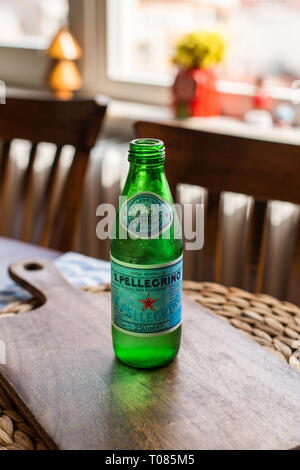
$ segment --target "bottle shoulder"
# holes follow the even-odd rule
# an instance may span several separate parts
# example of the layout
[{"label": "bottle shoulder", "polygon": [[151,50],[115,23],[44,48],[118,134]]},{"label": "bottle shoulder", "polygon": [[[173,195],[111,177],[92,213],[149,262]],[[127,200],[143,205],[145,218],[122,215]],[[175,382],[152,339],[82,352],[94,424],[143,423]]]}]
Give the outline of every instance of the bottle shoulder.
[{"label": "bottle shoulder", "polygon": [[117,260],[131,264],[151,265],[156,264],[165,264],[176,260],[181,257],[183,252],[182,247],[182,240],[134,240],[130,239],[125,240],[115,239],[111,241],[111,255]]},{"label": "bottle shoulder", "polygon": [[[171,193],[163,167],[150,170],[131,167],[126,181],[117,212],[115,226],[111,243],[111,253],[114,258],[127,263],[148,265],[168,263],[180,258],[182,254],[182,243],[181,230]],[[150,226],[154,218],[152,214],[156,212],[158,218],[151,228],[151,236],[147,232],[148,228],[146,224],[146,229],[142,227],[142,216],[148,218]]]},{"label": "bottle shoulder", "polygon": [[159,196],[165,200],[170,204],[173,204],[173,200],[172,196],[167,179],[166,175],[163,168],[153,168],[155,169],[133,167],[129,169],[129,171],[124,187],[122,194],[123,197],[131,198],[133,196],[137,194],[150,192]]}]

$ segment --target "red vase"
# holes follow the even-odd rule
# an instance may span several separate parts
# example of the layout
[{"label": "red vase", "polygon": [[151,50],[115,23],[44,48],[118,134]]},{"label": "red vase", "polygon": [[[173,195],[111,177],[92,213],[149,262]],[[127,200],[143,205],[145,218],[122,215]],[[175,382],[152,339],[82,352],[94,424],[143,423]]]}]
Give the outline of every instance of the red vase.
[{"label": "red vase", "polygon": [[215,116],[220,114],[220,96],[216,87],[217,74],[215,68],[208,68],[204,69],[181,69],[178,73],[173,86],[173,101],[176,117],[182,118],[192,116],[203,116],[201,117]]}]

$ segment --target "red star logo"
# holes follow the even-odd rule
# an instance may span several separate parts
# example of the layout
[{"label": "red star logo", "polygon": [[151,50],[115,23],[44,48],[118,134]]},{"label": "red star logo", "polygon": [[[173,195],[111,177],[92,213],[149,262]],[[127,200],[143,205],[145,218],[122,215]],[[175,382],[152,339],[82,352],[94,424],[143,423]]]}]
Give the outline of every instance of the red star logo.
[{"label": "red star logo", "polygon": [[144,304],[142,311],[144,311],[148,309],[149,308],[153,311],[155,311],[153,304],[159,300],[159,299],[152,300],[149,293],[148,294],[146,300],[139,299],[140,302]]}]

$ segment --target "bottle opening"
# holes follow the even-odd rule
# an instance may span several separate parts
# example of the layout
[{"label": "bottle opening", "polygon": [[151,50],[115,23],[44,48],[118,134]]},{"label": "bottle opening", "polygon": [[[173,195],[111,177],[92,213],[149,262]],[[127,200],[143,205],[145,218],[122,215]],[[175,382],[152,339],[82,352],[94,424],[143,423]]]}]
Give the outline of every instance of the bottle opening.
[{"label": "bottle opening", "polygon": [[155,164],[159,163],[164,162],[165,158],[165,148],[164,144],[161,140],[149,138],[139,138],[141,139],[136,139],[130,142],[129,153],[129,161],[132,162],[144,164]]}]

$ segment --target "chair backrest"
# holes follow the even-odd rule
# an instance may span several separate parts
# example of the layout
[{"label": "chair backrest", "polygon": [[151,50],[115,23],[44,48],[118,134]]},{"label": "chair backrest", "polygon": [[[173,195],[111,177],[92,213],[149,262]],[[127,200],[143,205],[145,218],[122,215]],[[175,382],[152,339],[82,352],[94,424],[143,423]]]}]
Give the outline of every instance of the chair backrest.
[{"label": "chair backrest", "polygon": [[[19,209],[17,217],[22,217],[21,229],[18,237],[24,241],[30,241],[30,230],[32,222],[40,226],[38,241],[42,246],[48,246],[64,251],[71,249],[74,238],[76,226],[79,218],[84,186],[84,180],[91,148],[95,145],[106,111],[108,101],[104,98],[91,99],[81,98],[75,98],[69,101],[60,100],[49,94],[35,94],[8,97],[5,105],[0,105],[0,139],[3,143],[0,164],[0,235],[3,234],[7,212],[10,182],[10,166],[9,161],[11,144],[13,139],[23,139],[31,142],[31,148],[28,163],[19,193]],[[34,215],[34,184],[37,177],[34,170],[34,164],[36,159],[38,144],[42,142],[55,144],[56,151],[43,196],[39,202],[39,216]],[[59,202],[56,201],[59,177],[59,167],[62,150],[65,145],[72,145],[75,149],[74,158],[64,182]],[[38,221],[33,221],[33,217],[39,217]]]},{"label": "chair backrest", "polygon": [[[291,145],[199,131],[176,125],[147,122],[138,122],[135,126],[138,137],[146,137],[159,138],[165,142],[167,154],[166,169],[171,189],[174,195],[177,183],[182,183],[201,186],[209,190],[205,208],[205,240],[203,252],[202,280],[220,282],[222,253],[220,214],[220,194],[224,191],[246,194],[252,197],[243,263],[243,279],[240,285],[250,290],[261,291],[263,283],[263,275],[266,259],[266,244],[269,226],[267,222],[268,207],[267,203],[270,199],[300,204],[300,148],[296,145]],[[298,248],[290,270],[291,276],[296,275],[300,281],[300,255]],[[296,247],[300,245],[297,240]]]}]

